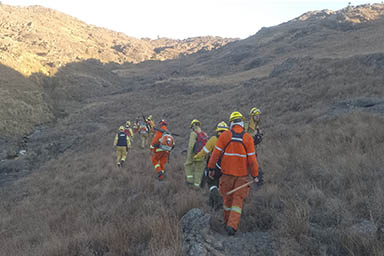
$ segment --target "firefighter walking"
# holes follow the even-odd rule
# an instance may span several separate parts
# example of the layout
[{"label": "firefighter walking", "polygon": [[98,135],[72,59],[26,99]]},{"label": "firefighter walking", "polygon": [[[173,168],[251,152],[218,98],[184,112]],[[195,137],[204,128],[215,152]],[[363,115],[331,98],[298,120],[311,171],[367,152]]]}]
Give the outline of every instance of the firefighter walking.
[{"label": "firefighter walking", "polygon": [[[245,128],[246,132],[250,134],[253,137],[255,150],[256,154],[256,157],[258,157],[257,152],[257,146],[262,142],[263,138],[263,134],[260,127],[261,115],[261,111],[257,107],[253,107],[250,111],[249,113],[250,117],[248,122],[245,123]],[[259,165],[259,174],[258,178],[259,180],[257,184],[258,186],[262,186],[264,183],[264,175],[263,171]]]},{"label": "firefighter walking", "polygon": [[213,177],[215,166],[223,172],[219,182],[220,192],[223,197],[224,219],[228,235],[234,235],[238,229],[240,221],[243,205],[243,200],[248,196],[249,190],[249,185],[229,195],[226,193],[247,183],[249,173],[256,183],[258,180],[258,164],[255,152],[253,139],[244,129],[244,116],[239,112],[233,112],[230,116],[230,130],[223,133],[218,139],[209,161],[208,166],[210,168],[209,175]]},{"label": "firefighter walking", "polygon": [[142,120],[140,120],[138,124],[138,133],[140,137],[141,142],[140,145],[141,149],[145,149],[148,145],[149,137],[149,130],[146,123]]},{"label": "firefighter walking", "polygon": [[168,129],[167,127],[167,123],[164,119],[159,122],[160,129],[157,129],[149,149],[153,152],[152,159],[152,163],[155,169],[157,176],[160,181],[164,179],[165,170],[164,172],[165,165],[168,161],[170,153],[174,146],[173,137],[169,134],[167,134]]},{"label": "firefighter walking", "polygon": [[130,121],[126,121],[125,130],[126,135],[128,136],[131,142],[131,146],[133,141],[134,136],[133,129],[132,131],[131,123]]},{"label": "firefighter walking", "polygon": [[[222,203],[223,201],[221,196],[219,192],[219,180],[221,173],[219,170],[215,169],[215,175],[209,177],[205,177],[209,175],[206,170],[204,173],[204,178],[206,178],[209,189],[209,204],[212,208],[217,209],[222,207]],[[194,160],[207,160],[208,165],[210,155],[213,150],[215,146],[217,141],[221,134],[229,129],[228,125],[223,121],[218,123],[216,127],[216,134],[209,139],[206,144],[201,151],[194,156]],[[208,166],[204,169],[207,170]]]},{"label": "firefighter walking", "polygon": [[153,119],[152,115],[150,115],[146,118],[146,122],[148,129],[148,137],[149,139],[153,138],[154,133],[155,123],[153,120]]},{"label": "firefighter walking", "polygon": [[122,167],[126,159],[128,147],[129,149],[131,146],[129,136],[126,135],[124,126],[120,126],[119,128],[119,132],[116,135],[114,141],[114,145],[116,148],[116,152],[117,156],[116,163],[118,167]]},{"label": "firefighter walking", "polygon": [[204,159],[194,159],[194,157],[205,145],[208,139],[206,133],[201,130],[201,122],[195,119],[191,122],[190,127],[192,130],[190,134],[188,146],[187,151],[187,157],[185,163],[184,163],[186,179],[186,184],[191,185],[199,189],[202,180],[205,164]]}]

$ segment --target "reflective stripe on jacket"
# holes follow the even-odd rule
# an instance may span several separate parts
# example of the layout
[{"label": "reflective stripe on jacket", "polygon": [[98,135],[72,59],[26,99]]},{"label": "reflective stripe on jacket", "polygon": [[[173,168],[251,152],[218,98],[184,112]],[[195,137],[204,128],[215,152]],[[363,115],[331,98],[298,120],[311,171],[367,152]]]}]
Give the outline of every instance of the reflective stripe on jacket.
[{"label": "reflective stripe on jacket", "polygon": [[[221,161],[221,170],[223,174],[235,176],[247,176],[249,171],[250,175],[254,177],[258,176],[258,165],[255,152],[253,139],[248,133],[244,133],[243,138],[233,138],[237,141],[232,141],[232,132],[233,131],[229,130],[220,135],[219,139],[218,139],[208,164],[208,168],[215,168],[216,164],[219,159],[221,154],[223,154]],[[244,130],[240,125],[234,125],[232,129],[235,133],[239,134],[243,132]]]}]

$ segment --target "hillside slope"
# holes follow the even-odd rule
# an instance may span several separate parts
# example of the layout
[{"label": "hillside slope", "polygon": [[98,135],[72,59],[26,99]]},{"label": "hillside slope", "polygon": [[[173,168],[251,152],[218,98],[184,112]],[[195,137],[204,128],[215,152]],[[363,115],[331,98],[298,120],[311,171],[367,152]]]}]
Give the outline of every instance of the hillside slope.
[{"label": "hillside slope", "polygon": [[[107,84],[113,87],[118,87],[122,82],[116,80],[114,85],[107,77],[115,76],[102,71],[97,77],[106,76],[99,81],[97,78],[92,78],[87,71],[91,70],[90,66],[83,72],[79,70],[72,70],[70,74],[66,66],[78,62],[94,61],[102,63],[136,63],[148,60],[163,60],[176,58],[180,55],[187,55],[202,51],[210,51],[235,40],[216,37],[199,37],[180,40],[161,38],[156,40],[144,39],[137,39],[120,33],[90,25],[70,16],[57,11],[39,6],[17,7],[0,4],[0,65],[5,68],[14,69],[9,74],[2,71],[0,85],[0,100],[5,104],[0,113],[0,125],[1,137],[9,138],[16,135],[20,136],[30,132],[35,125],[52,120],[53,114],[60,113],[60,109],[56,109],[56,100],[62,102],[67,101],[74,97],[73,95],[82,90],[86,94],[91,91],[98,95],[106,92],[111,89]],[[65,82],[64,91],[69,93],[68,97],[60,97],[63,93],[55,90],[56,99],[40,96],[51,92],[53,88],[45,83],[58,87]],[[44,76],[51,77],[61,69],[65,69],[67,78],[59,82],[49,81]],[[82,84],[94,86],[100,85],[100,90],[79,85],[79,81],[85,81],[87,77],[92,79]],[[14,81],[15,72],[19,72],[18,77],[24,82],[15,84],[6,81]],[[36,95],[32,105],[28,99],[32,97],[30,91],[34,91]],[[30,111],[24,111],[27,105]],[[69,77],[78,77],[73,80]],[[85,87],[91,90],[86,91]],[[21,78],[22,74],[26,78]]]},{"label": "hillside slope", "polygon": [[1,63],[14,69],[25,75],[29,75],[35,72],[41,72],[46,75],[52,75],[61,67],[69,63],[95,58],[104,63],[113,62],[120,63],[129,62],[136,63],[148,60],[162,60],[174,58],[181,54],[190,54],[202,50],[211,50],[222,46],[234,40],[217,37],[200,37],[181,40],[174,40],[163,38],[155,40],[133,38],[121,33],[90,25],[70,16],[57,11],[39,6],[17,7],[1,4],[0,9],[0,48],[1,52],[0,59]]},{"label": "hillside slope", "polygon": [[268,75],[276,65],[280,64],[289,58],[311,57],[316,58],[348,58],[352,56],[384,52],[384,45],[380,42],[384,41],[384,8],[382,4],[356,6],[355,8],[350,7],[337,11],[326,10],[307,13],[293,20],[273,27],[263,28],[256,34],[244,40],[234,42],[213,52],[194,56],[184,63],[188,75],[199,73],[203,75],[223,75],[249,71],[245,75],[249,74],[253,76],[260,77]]},{"label": "hillside slope", "polygon": [[[384,173],[384,132],[384,52],[382,42],[382,5],[363,5],[334,12],[324,11],[308,13],[292,21],[270,28],[263,29],[250,38],[232,43],[213,51],[196,53],[173,60],[117,64],[93,59],[65,64],[51,77],[40,75],[30,76],[35,86],[42,86],[56,120],[39,128],[27,138],[17,159],[0,161],[1,204],[0,215],[4,232],[0,233],[0,255],[193,255],[193,250],[183,250],[183,231],[180,227],[181,219],[191,208],[198,208],[212,218],[203,241],[201,250],[227,256],[232,242],[262,232],[267,237],[268,251],[251,242],[242,250],[245,254],[274,255],[384,255],[384,199],[383,195]],[[222,212],[210,210],[207,204],[208,190],[193,190],[184,185],[184,151],[187,146],[191,120],[196,118],[202,121],[204,131],[213,136],[215,125],[229,116],[232,111],[239,111],[248,117],[248,112],[252,106],[260,107],[264,140],[257,148],[259,162],[265,173],[265,185],[259,189],[253,186],[245,204],[239,231],[225,246],[212,241],[222,230]],[[124,168],[117,168],[112,143],[118,127],[142,114],[152,114],[155,120],[167,119],[169,129],[179,135],[169,163],[165,166],[166,178],[162,183],[157,180],[148,150],[140,150],[137,135]]]}]

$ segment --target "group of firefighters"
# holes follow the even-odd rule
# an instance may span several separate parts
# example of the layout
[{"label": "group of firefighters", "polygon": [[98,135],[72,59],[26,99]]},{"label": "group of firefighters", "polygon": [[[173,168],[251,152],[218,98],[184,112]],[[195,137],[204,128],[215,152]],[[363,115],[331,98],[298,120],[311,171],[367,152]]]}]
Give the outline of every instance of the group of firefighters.
[{"label": "group of firefighters", "polygon": [[[216,209],[223,207],[224,215],[225,229],[229,235],[234,235],[238,229],[244,199],[249,195],[250,184],[254,182],[260,186],[264,180],[257,161],[256,147],[262,140],[262,134],[260,128],[260,110],[254,106],[249,113],[250,117],[248,121],[239,111],[232,112],[229,118],[229,125],[224,121],[219,122],[216,127],[216,134],[208,139],[207,135],[202,129],[202,123],[195,118],[190,125],[191,131],[188,144],[186,160],[184,164],[185,170],[186,184],[197,189],[202,188],[206,182],[209,188],[209,204]],[[167,120],[161,119],[156,127],[151,115],[146,117],[138,117],[132,126],[130,121],[126,122],[125,126],[120,126],[119,131],[116,135],[114,142],[117,154],[117,166],[122,167],[126,159],[127,152],[132,146],[134,135],[138,134],[141,140],[140,147],[144,149],[148,147],[152,153],[152,162],[159,180],[163,180],[165,175],[164,168],[174,147],[174,135],[167,128]],[[251,175],[252,181],[248,180]]]}]

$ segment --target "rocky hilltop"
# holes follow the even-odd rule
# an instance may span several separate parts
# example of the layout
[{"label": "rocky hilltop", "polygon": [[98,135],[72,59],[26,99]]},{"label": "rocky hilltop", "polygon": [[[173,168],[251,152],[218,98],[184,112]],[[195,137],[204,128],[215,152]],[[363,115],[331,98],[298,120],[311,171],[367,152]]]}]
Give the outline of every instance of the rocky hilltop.
[{"label": "rocky hilltop", "polygon": [[127,35],[87,24],[75,18],[57,11],[39,6],[17,7],[1,4],[0,9],[0,63],[10,67],[25,75],[29,75],[35,72],[40,72],[46,75],[53,75],[59,68],[64,66],[68,63],[82,61],[92,58],[97,59],[104,63],[112,62],[121,63],[127,62],[136,63],[148,60],[164,60],[174,58],[182,54],[191,54],[203,50],[210,50],[218,48],[234,40],[217,37],[201,37],[177,40],[162,38],[156,40],[132,38]]},{"label": "rocky hilltop", "polygon": [[208,54],[202,54],[189,58],[188,69],[184,71],[191,75],[197,73],[211,75],[217,75],[232,74],[247,71],[247,76],[242,77],[248,80],[249,76],[263,77],[270,74],[276,66],[291,58],[312,57],[316,59],[327,58],[348,58],[352,56],[384,52],[384,29],[384,4],[375,4],[373,5],[364,5],[353,7],[348,7],[338,11],[325,10],[308,12],[295,19],[273,27],[263,28],[254,35],[248,38],[234,42]]},{"label": "rocky hilltop", "polygon": [[314,11],[310,11],[289,22],[292,23],[302,21],[308,21],[317,22],[323,20],[336,21],[340,23],[346,22],[353,23],[362,23],[379,19],[384,15],[384,8],[382,4],[365,4],[367,5],[362,5],[355,7],[349,6],[341,10],[336,11],[328,10]]}]

